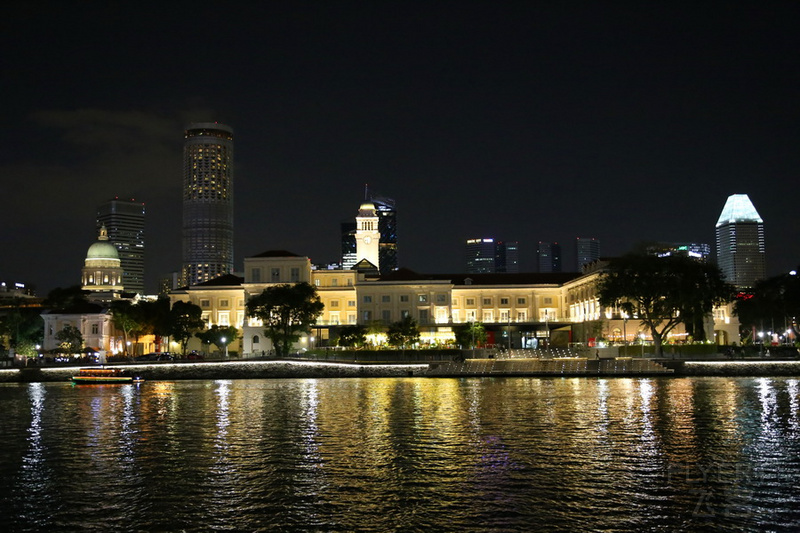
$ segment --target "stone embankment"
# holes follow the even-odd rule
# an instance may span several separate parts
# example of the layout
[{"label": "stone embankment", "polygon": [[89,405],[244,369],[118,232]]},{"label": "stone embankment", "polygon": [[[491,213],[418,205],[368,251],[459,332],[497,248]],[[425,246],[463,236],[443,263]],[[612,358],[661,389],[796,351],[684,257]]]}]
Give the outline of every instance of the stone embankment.
[{"label": "stone embankment", "polygon": [[[185,363],[160,363],[123,365],[129,372],[148,381],[292,378],[395,377],[436,377],[575,376],[752,376],[800,376],[800,360],[732,360],[694,361],[617,358],[599,360],[575,357],[549,359],[466,359],[460,362],[400,363],[366,363],[307,361],[240,361]],[[0,369],[0,382],[68,382],[80,367],[34,367],[19,369]]]}]

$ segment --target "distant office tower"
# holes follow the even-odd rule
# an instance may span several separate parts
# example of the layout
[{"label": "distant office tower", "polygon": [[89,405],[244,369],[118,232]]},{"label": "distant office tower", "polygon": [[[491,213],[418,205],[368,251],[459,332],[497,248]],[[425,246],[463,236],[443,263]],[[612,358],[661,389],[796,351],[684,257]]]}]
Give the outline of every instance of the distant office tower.
[{"label": "distant office tower", "polygon": [[578,237],[576,240],[576,270],[580,273],[584,265],[594,262],[600,257],[600,241],[594,238],[584,238]]},{"label": "distant office tower", "polygon": [[195,285],[233,272],[233,130],[228,126],[216,123],[196,123],[189,126],[185,131],[183,197],[183,255],[182,284]]},{"label": "distant office tower", "polygon": [[356,240],[355,235],[357,226],[354,219],[349,219],[342,222],[340,226],[341,230],[341,250],[342,254],[341,259],[342,269],[352,269],[357,262],[356,251]]},{"label": "distant office tower", "polygon": [[378,223],[378,228],[380,235],[379,251],[380,273],[384,274],[398,269],[399,265],[398,261],[397,238],[397,213],[395,207],[395,202],[393,199],[377,196],[373,196],[369,199],[375,207],[379,218]]},{"label": "distant office tower", "polygon": [[495,271],[499,273],[519,273],[519,243],[516,241],[496,241],[495,252]]},{"label": "distant office tower", "polygon": [[562,272],[561,253],[561,246],[556,242],[539,242],[537,251],[539,272]]},{"label": "distant office tower", "polygon": [[97,226],[98,232],[103,225],[106,229],[109,242],[114,245],[117,250],[123,271],[122,284],[127,292],[144,293],[144,276],[145,242],[144,234],[145,218],[145,208],[144,203],[131,200],[122,200],[115,198],[99,206],[97,212]]},{"label": "distant office tower", "polygon": [[764,278],[766,273],[765,262],[765,246],[763,220],[746,194],[736,194],[729,196],[716,224],[716,244],[718,265],[728,282],[741,290],[752,289],[757,281]]},{"label": "distant office tower", "polygon": [[519,272],[519,249],[517,241],[498,241],[492,238],[467,239],[465,248],[466,268],[466,273],[514,273]]},{"label": "distant office tower", "polygon": [[496,249],[495,240],[491,238],[478,238],[476,239],[468,239],[466,242],[465,254],[466,260],[466,269],[467,273],[495,273]]}]

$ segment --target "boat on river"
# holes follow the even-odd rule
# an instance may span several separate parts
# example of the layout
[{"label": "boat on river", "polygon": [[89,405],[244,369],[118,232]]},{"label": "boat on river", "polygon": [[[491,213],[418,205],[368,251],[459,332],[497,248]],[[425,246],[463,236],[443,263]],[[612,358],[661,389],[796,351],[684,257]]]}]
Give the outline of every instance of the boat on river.
[{"label": "boat on river", "polygon": [[140,383],[144,381],[141,377],[131,375],[128,371],[122,369],[100,368],[81,368],[77,375],[72,376],[72,382],[78,384],[95,384]]}]

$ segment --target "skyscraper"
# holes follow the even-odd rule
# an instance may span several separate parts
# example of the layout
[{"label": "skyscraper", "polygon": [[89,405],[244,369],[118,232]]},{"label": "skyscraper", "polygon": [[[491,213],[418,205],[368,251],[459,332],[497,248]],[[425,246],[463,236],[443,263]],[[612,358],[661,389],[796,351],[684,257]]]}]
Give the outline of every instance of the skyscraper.
[{"label": "skyscraper", "polygon": [[556,242],[540,242],[538,244],[537,252],[539,272],[562,272],[561,253],[561,246]]},{"label": "skyscraper", "polygon": [[182,284],[195,285],[233,272],[233,130],[228,126],[217,123],[194,123],[185,129],[183,196],[183,255]]},{"label": "skyscraper", "polygon": [[740,290],[751,290],[757,281],[764,278],[766,274],[765,259],[765,245],[763,220],[746,194],[735,194],[728,197],[716,225],[717,262],[726,280]]},{"label": "skyscraper", "polygon": [[115,197],[99,206],[97,212],[97,230],[105,226],[108,239],[117,250],[123,271],[122,284],[127,292],[144,293],[145,227],[145,208],[144,203],[133,200],[122,200]]},{"label": "skyscraper", "polygon": [[518,241],[498,241],[492,238],[467,239],[465,248],[466,268],[466,273],[515,273],[519,271]]},{"label": "skyscraper", "polygon": [[581,272],[583,266],[599,259],[600,254],[599,250],[600,246],[600,242],[594,238],[584,238],[578,237],[576,240],[576,271]]},{"label": "skyscraper", "polygon": [[377,196],[373,196],[369,199],[375,207],[379,218],[378,223],[378,228],[380,235],[379,251],[380,269],[380,274],[385,274],[398,269],[397,230],[397,213],[395,207],[395,201],[389,198]]},{"label": "skyscraper", "polygon": [[495,252],[495,271],[499,273],[519,273],[519,245],[518,241],[496,241]]},{"label": "skyscraper", "polygon": [[493,238],[476,238],[467,240],[465,248],[466,270],[467,273],[495,273],[496,250],[495,241]]}]

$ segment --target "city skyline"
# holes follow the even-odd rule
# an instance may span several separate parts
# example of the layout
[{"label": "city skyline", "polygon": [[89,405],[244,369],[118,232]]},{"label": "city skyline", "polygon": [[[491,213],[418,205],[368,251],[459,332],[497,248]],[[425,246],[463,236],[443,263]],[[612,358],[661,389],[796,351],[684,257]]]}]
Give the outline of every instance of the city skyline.
[{"label": "city skyline", "polygon": [[[188,122],[220,121],[236,128],[234,269],[242,269],[241,259],[271,249],[289,249],[320,263],[337,261],[341,253],[340,220],[352,214],[365,182],[386,193],[400,205],[399,266],[432,273],[462,271],[464,240],[475,235],[498,235],[521,243],[521,268],[533,272],[536,241],[568,242],[587,234],[602,242],[602,256],[621,255],[639,242],[714,242],[714,224],[727,196],[747,193],[765,221],[767,275],[788,271],[800,262],[800,227],[795,223],[793,185],[799,163],[800,111],[795,106],[800,35],[795,28],[800,6],[669,6],[578,3],[567,6],[470,2],[365,6],[344,1],[336,4],[273,4],[222,12],[198,4],[192,13],[142,20],[115,6],[52,6],[45,11],[14,5],[4,36],[10,127],[0,133],[0,170],[7,178],[4,208],[0,213],[0,279],[33,283],[39,292],[77,284],[86,244],[94,240],[95,206],[110,197],[135,198],[147,204],[147,291],[155,291],[157,278],[181,267],[181,133]],[[564,246],[563,265],[574,265],[573,246]],[[206,28],[220,37],[209,42],[195,37]]]}]

